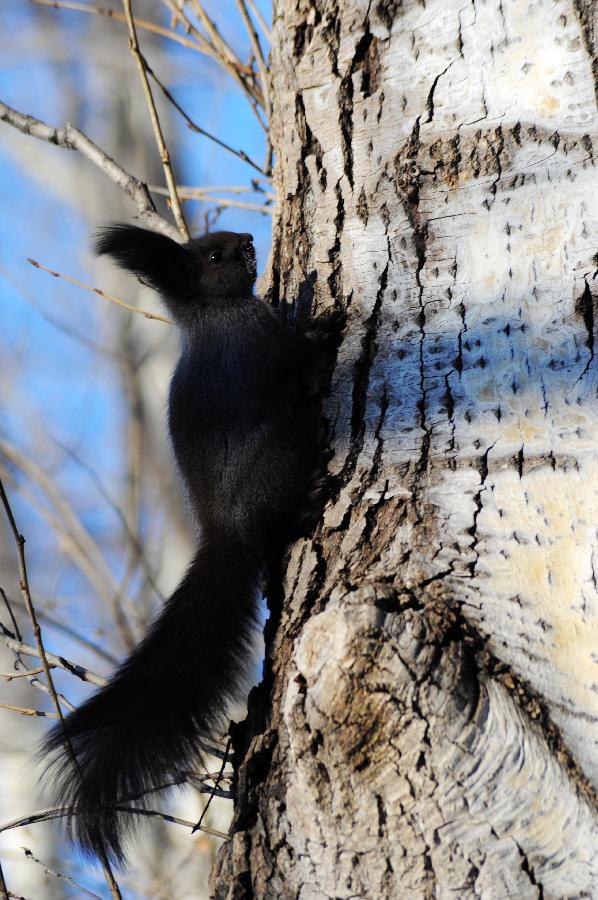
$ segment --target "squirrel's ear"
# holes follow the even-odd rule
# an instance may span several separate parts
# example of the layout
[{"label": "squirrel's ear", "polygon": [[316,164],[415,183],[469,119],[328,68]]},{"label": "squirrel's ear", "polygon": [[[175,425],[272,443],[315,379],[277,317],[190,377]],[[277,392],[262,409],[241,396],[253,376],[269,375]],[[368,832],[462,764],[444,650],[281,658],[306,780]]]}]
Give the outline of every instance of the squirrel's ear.
[{"label": "squirrel's ear", "polygon": [[186,247],[167,237],[156,232],[138,227],[122,224],[116,224],[102,229],[98,234],[93,244],[93,250],[98,255],[107,255],[113,258],[120,267],[134,274],[162,294],[169,296],[182,298],[193,285],[199,273],[197,260]]}]

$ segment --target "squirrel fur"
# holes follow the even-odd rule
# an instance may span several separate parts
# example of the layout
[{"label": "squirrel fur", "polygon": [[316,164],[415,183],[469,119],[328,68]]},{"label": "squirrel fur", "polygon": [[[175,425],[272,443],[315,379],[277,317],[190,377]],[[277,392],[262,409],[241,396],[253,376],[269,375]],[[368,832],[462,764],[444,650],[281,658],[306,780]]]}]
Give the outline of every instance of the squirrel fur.
[{"label": "squirrel fur", "polygon": [[226,710],[251,662],[251,634],[257,620],[258,604],[272,568],[290,541],[299,536],[318,458],[317,416],[306,389],[306,372],[330,342],[331,324],[301,330],[286,321],[282,313],[253,294],[256,265],[251,235],[220,231],[180,244],[157,233],[133,226],[115,225],[101,231],[95,249],[158,291],[180,332],[181,353],[170,384],[169,429],[176,460],[198,528],[197,550],[187,573],[139,644],[107,683],[49,733],[43,752],[49,755],[52,786],[69,810],[68,831],[86,853],[125,862],[124,842],[137,817],[118,808],[143,805],[145,796],[166,782],[182,782],[208,742],[226,730]]}]

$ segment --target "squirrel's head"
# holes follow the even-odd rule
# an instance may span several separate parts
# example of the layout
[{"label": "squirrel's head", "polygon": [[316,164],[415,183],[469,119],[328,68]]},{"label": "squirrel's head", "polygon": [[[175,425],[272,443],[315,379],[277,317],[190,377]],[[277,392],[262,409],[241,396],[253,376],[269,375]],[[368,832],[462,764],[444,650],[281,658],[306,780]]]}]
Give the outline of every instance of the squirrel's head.
[{"label": "squirrel's head", "polygon": [[184,247],[187,251],[191,252],[198,263],[202,293],[215,298],[242,297],[252,293],[256,275],[256,258],[252,235],[247,233],[239,233],[222,231],[209,234],[189,241]]},{"label": "squirrel's head", "polygon": [[94,244],[94,250],[99,255],[109,255],[122,268],[137,276],[140,280],[160,293],[169,309],[179,322],[187,320],[192,310],[208,305],[220,305],[231,299],[245,299],[251,297],[256,276],[256,259],[252,235],[246,233],[216,232],[180,244],[170,238],[156,232],[134,226],[116,224],[101,230]]}]

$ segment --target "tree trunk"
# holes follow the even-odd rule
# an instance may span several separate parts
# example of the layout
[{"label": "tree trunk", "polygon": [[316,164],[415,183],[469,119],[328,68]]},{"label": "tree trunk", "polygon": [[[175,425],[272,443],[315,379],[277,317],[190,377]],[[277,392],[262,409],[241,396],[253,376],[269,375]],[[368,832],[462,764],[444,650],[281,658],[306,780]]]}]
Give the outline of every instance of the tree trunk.
[{"label": "tree trunk", "polygon": [[280,203],[271,258],[270,295],[319,312],[336,302],[350,316],[325,405],[338,489],[313,537],[292,547],[286,576],[284,604],[268,643],[269,674],[251,701],[249,720],[236,736],[238,794],[232,841],[222,849],[211,881],[215,898],[598,897],[598,822],[594,791],[598,778],[598,417],[594,327],[598,195],[593,158],[598,122],[593,66],[596,30],[592,0],[498,0],[395,2],[276,0],[272,58],[273,133]]}]

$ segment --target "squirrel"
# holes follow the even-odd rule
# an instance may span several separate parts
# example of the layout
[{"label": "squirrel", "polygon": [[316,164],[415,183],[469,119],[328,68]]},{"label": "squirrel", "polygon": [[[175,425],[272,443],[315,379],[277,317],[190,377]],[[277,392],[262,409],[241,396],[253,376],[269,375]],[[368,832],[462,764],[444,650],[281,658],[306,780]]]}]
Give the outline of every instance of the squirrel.
[{"label": "squirrel", "polygon": [[137,817],[121,809],[129,800],[143,805],[145,796],[165,782],[180,783],[210,741],[226,730],[226,711],[251,663],[251,633],[257,622],[261,594],[287,545],[315,523],[315,510],[323,504],[313,477],[320,457],[317,414],[308,391],[309,374],[337,340],[341,313],[321,317],[302,329],[253,292],[257,261],[251,235],[220,231],[180,244],[161,234],[138,227],[119,224],[101,230],[95,245],[97,255],[106,255],[159,293],[180,331],[181,351],[170,385],[168,422],[171,441],[199,534],[196,552],[187,573],[143,638],[107,684],[50,731],[42,752],[50,758],[52,785],[68,810],[68,832],[85,853],[125,863],[124,840]]}]

